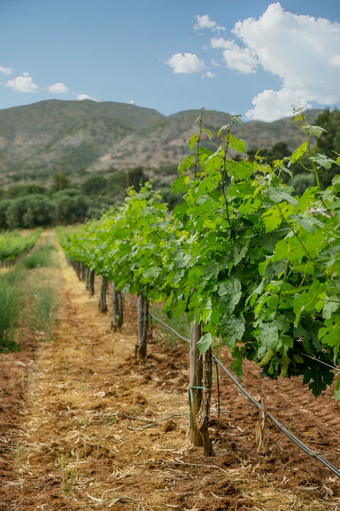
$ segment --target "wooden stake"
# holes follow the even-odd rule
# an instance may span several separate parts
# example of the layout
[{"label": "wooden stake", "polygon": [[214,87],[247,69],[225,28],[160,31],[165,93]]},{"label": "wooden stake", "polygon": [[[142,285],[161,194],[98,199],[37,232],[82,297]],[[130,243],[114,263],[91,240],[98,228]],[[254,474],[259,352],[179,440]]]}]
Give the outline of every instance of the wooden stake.
[{"label": "wooden stake", "polygon": [[191,333],[190,356],[189,394],[190,432],[190,442],[195,446],[202,446],[203,444],[202,437],[197,427],[196,418],[201,406],[202,396],[202,372],[203,374],[202,358],[197,346],[197,344],[201,337],[201,324],[197,325],[194,320],[191,324]]},{"label": "wooden stake", "polygon": [[120,333],[123,320],[123,298],[121,293],[116,291],[116,287],[114,281],[112,284],[112,316],[113,318],[112,323],[112,327],[114,331],[114,332],[119,331]]},{"label": "wooden stake", "polygon": [[82,262],[81,265],[81,279],[82,281],[86,281],[86,274],[87,268]]},{"label": "wooden stake", "polygon": [[95,273],[94,270],[92,270],[88,269],[86,284],[86,289],[88,290],[90,295],[94,295],[95,291],[94,286],[95,277]]},{"label": "wooden stake", "polygon": [[100,290],[99,301],[98,308],[99,306],[99,311],[103,313],[107,312],[108,308],[106,299],[108,282],[106,278],[102,276],[101,277]]},{"label": "wooden stake", "polygon": [[204,452],[205,456],[212,456],[213,452],[212,443],[209,436],[208,427],[210,407],[211,397],[212,375],[212,353],[210,348],[202,356],[203,367],[202,388],[202,400],[200,409],[196,417],[196,425],[202,439]]},{"label": "wooden stake", "polygon": [[149,302],[142,294],[138,294],[138,339],[136,349],[136,356],[138,361],[142,362],[145,360],[147,352],[147,338],[148,334],[149,312]]}]

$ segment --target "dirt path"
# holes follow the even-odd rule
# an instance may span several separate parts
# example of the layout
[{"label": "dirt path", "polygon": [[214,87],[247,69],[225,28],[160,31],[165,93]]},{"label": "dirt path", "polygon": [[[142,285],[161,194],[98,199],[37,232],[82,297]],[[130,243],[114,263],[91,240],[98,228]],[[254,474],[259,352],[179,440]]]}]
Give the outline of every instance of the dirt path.
[{"label": "dirt path", "polygon": [[[211,432],[214,439],[215,457],[207,459],[203,457],[200,450],[188,447],[187,362],[187,347],[172,348],[154,339],[146,365],[139,368],[133,357],[135,338],[131,324],[124,327],[122,335],[111,332],[109,314],[98,314],[98,296],[89,298],[72,270],[60,254],[60,268],[49,271],[51,279],[59,289],[60,299],[59,315],[52,342],[35,344],[32,339],[21,354],[9,354],[0,360],[2,375],[0,390],[4,398],[0,407],[1,487],[0,511],[76,511],[111,509],[116,511],[209,510],[340,510],[339,484],[329,471],[291,445],[282,435],[273,430],[268,453],[257,454],[254,430],[258,414],[228,381],[223,380],[222,397],[223,418],[212,417]],[[327,454],[332,463],[339,465],[340,451],[339,428],[339,405],[334,403],[330,392],[316,402],[297,382],[265,382],[259,391],[258,373],[251,366],[245,382],[254,393],[264,393],[278,417],[313,448]]]}]

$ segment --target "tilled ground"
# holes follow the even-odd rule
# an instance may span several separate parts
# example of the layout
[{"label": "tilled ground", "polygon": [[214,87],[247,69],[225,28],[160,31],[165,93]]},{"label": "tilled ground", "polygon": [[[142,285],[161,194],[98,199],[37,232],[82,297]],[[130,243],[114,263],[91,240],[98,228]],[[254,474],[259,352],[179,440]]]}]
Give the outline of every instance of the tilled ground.
[{"label": "tilled ground", "polygon": [[[139,367],[133,356],[136,339],[131,315],[120,334],[111,332],[109,314],[98,314],[98,296],[88,297],[82,284],[61,256],[59,269],[47,269],[60,294],[59,315],[51,342],[38,342],[28,335],[22,340],[22,352],[0,356],[0,474],[0,511],[78,511],[108,509],[129,511],[190,510],[278,510],[340,510],[340,488],[336,477],[321,464],[301,451],[273,426],[269,426],[269,445],[264,453],[257,453],[256,432],[259,412],[224,375],[220,373],[221,413],[218,418],[216,392],[214,387],[210,434],[214,441],[214,456],[206,459],[200,449],[188,446],[188,349],[182,343],[173,349],[155,330],[146,364]],[[315,400],[299,380],[260,380],[257,368],[246,362],[243,385],[257,398],[264,399],[268,409],[287,429],[338,467],[340,458],[340,407],[334,400],[331,389]],[[227,355],[222,355],[224,362],[228,365]]]}]

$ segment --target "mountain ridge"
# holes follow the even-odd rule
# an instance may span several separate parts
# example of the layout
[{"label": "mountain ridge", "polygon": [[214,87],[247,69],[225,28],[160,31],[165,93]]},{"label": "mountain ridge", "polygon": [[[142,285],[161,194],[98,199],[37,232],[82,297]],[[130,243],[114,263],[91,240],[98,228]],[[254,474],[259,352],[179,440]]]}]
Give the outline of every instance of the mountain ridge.
[{"label": "mountain ridge", "polygon": [[[195,121],[200,114],[200,110],[187,110],[166,116],[153,109],[124,103],[110,102],[47,100],[36,103],[0,110],[0,179],[2,183],[10,181],[27,181],[39,179],[48,179],[57,172],[80,176],[84,173],[104,172],[110,169],[127,169],[141,166],[147,169],[153,169],[178,164],[187,153],[187,141],[197,128]],[[247,148],[272,147],[276,142],[283,141],[292,150],[305,140],[304,135],[285,118],[271,123],[259,121],[249,121],[242,124],[236,123],[233,128],[233,134],[245,141]],[[223,125],[231,121],[231,114],[215,111],[206,111],[203,124],[214,133]],[[305,113],[309,122],[313,122],[322,110],[310,110]]]}]

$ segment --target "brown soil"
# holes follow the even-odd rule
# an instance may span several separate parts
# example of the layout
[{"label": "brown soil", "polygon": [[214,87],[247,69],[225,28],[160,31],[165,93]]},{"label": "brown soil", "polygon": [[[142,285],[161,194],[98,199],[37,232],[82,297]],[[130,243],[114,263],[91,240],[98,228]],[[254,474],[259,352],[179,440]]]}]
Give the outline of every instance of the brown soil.
[{"label": "brown soil", "polygon": [[[216,389],[214,387],[210,433],[214,443],[214,457],[205,458],[200,449],[188,445],[188,348],[180,343],[175,349],[164,341],[158,331],[154,331],[146,364],[140,367],[134,359],[135,321],[131,304],[122,333],[113,333],[110,327],[110,314],[98,314],[98,295],[89,297],[71,269],[60,254],[60,268],[45,270],[58,288],[60,296],[59,316],[50,342],[40,342],[27,333],[22,342],[22,352],[0,355],[0,511],[78,511],[112,509],[117,511],[196,510],[216,511],[231,510],[305,511],[340,510],[340,483],[329,470],[299,449],[271,424],[268,429],[270,437],[267,451],[257,453],[256,424],[260,424],[259,412],[221,372],[221,416],[217,415]],[[311,448],[339,467],[340,451],[340,404],[334,402],[331,388],[316,400],[299,380],[260,381],[257,368],[246,362],[244,385],[256,398],[264,398],[268,409],[282,424]],[[224,362],[228,365],[227,355],[222,355]]]}]

